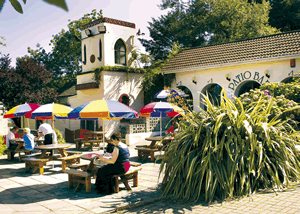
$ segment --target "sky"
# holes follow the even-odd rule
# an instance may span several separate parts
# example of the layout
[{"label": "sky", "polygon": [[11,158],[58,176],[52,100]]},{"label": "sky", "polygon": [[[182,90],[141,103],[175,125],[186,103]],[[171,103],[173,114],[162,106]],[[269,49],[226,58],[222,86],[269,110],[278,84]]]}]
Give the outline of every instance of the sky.
[{"label": "sky", "polygon": [[[29,0],[24,6],[23,1],[18,0],[22,6],[23,10],[23,14],[19,14],[12,6],[8,0],[6,1],[0,13],[0,36],[4,36],[5,38],[6,47],[0,46],[0,51],[3,54],[9,54],[12,61],[12,66],[15,66],[15,61],[16,57],[20,57],[28,54],[27,50],[28,46],[35,50],[38,42],[47,52],[51,51],[51,47],[49,43],[52,38],[52,36],[58,33],[63,29],[67,30],[68,19],[75,20],[81,18],[84,14],[89,13],[96,8],[98,12],[101,8],[103,16],[106,17],[131,22],[136,24],[136,30],[140,29],[145,35],[141,38],[149,39],[148,22],[152,20],[152,17],[157,18],[165,13],[158,8],[161,0],[66,0],[69,11],[68,12],[58,7],[48,4],[41,0]],[[138,45],[142,50],[142,47],[137,40]]]}]

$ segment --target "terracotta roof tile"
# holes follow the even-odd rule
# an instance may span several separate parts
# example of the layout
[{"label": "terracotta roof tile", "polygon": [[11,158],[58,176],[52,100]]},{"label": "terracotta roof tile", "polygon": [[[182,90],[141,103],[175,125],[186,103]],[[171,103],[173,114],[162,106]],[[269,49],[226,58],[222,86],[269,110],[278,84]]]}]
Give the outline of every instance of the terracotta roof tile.
[{"label": "terracotta roof tile", "polygon": [[300,30],[290,32],[262,37],[252,39],[209,46],[192,48],[183,51],[179,53],[172,59],[163,67],[162,71],[172,71],[180,69],[191,68],[195,67],[215,65],[219,64],[253,60],[264,59],[275,57],[281,57],[300,54]]}]

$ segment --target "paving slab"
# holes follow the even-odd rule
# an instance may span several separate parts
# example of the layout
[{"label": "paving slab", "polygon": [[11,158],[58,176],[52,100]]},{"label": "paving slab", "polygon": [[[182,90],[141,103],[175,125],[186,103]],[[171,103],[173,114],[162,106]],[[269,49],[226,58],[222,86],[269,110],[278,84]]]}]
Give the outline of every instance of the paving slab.
[{"label": "paving slab", "polygon": [[[292,187],[284,191],[279,191],[277,195],[271,190],[265,190],[251,196],[242,198],[238,200],[229,200],[222,203],[216,202],[209,204],[203,202],[191,203],[181,202],[170,197],[162,197],[162,191],[159,189],[162,176],[158,179],[160,163],[159,161],[153,163],[149,160],[140,162],[137,158],[137,151],[130,145],[131,161],[142,163],[142,170],[139,174],[139,187],[132,187],[132,191],[127,191],[123,185],[120,185],[120,192],[115,194],[108,195],[98,194],[93,185],[92,192],[88,194],[84,190],[74,193],[74,189],[68,189],[68,176],[61,171],[61,162],[54,161],[54,169],[52,163],[46,166],[44,175],[25,173],[25,162],[19,162],[17,158],[12,161],[6,160],[7,156],[0,156],[0,214],[18,213],[45,213],[57,213],[72,214],[81,213],[88,214],[117,212],[118,213],[224,213],[300,213],[300,184],[295,183]],[[75,145],[72,145],[71,150],[75,150]],[[91,151],[86,151],[83,153],[88,153]],[[155,157],[159,157],[159,152]],[[149,142],[143,142],[145,145]],[[91,182],[95,182],[94,178]]]}]

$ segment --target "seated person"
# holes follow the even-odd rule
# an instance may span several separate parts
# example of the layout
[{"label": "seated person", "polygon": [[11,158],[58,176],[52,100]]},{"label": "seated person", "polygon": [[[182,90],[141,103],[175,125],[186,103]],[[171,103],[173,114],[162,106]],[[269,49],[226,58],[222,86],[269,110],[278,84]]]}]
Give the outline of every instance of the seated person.
[{"label": "seated person", "polygon": [[18,144],[14,142],[17,140],[19,140],[19,138],[15,138],[15,133],[17,133],[19,129],[19,127],[15,126],[14,126],[7,135],[6,138],[6,142],[7,148],[8,148],[12,150],[17,149],[15,148],[19,145]]},{"label": "seated person", "polygon": [[23,137],[25,145],[25,150],[33,150],[35,148],[34,135],[30,133],[30,129],[28,128],[24,128],[25,135],[24,133]]},{"label": "seated person", "polygon": [[[129,169],[130,165],[129,158],[130,156],[129,149],[126,144],[125,144],[121,142],[119,137],[115,134],[114,133],[111,137],[111,144],[113,144],[113,147],[109,146],[111,147],[107,150],[112,150],[112,152],[110,153],[105,153],[105,154],[98,157],[97,156],[94,158],[99,158],[101,162],[102,161],[106,162],[108,164],[99,169],[97,173],[96,185],[96,189],[97,189],[99,193],[111,193],[113,192],[114,182],[113,175],[118,174],[126,173]],[[97,160],[95,162],[97,165]]]}]

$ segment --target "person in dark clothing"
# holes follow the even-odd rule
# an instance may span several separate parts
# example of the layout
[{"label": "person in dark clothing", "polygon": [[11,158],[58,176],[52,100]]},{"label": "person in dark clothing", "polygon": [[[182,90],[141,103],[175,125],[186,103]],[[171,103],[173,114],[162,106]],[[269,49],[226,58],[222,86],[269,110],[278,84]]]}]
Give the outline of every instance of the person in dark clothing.
[{"label": "person in dark clothing", "polygon": [[[111,137],[111,143],[107,148],[107,152],[103,155],[97,158],[102,161],[104,161],[108,164],[100,168],[97,172],[96,184],[96,188],[99,193],[105,194],[112,193],[113,191],[114,182],[113,175],[118,174],[126,173],[129,169],[130,168],[130,164],[129,159],[130,155],[128,146],[120,141],[119,137],[115,134],[114,133]],[[97,164],[97,160],[95,160],[95,164]]]}]

